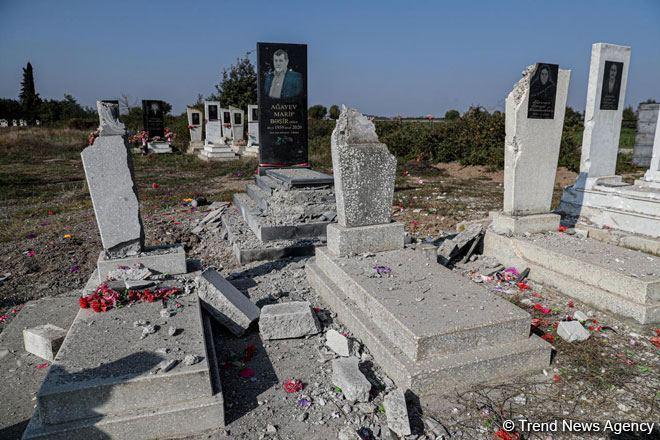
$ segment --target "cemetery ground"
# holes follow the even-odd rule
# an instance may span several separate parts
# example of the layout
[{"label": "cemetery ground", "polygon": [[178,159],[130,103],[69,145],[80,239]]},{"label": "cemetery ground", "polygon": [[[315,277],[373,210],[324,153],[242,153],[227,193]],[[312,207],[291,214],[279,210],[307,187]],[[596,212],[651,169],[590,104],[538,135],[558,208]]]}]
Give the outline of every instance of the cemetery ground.
[{"label": "cemetery ground", "polygon": [[[585,422],[612,420],[648,422],[660,420],[660,354],[651,339],[659,330],[630,323],[531,282],[516,284],[487,277],[488,260],[479,258],[454,269],[528,311],[533,317],[533,331],[552,343],[556,351],[551,367],[542,374],[460,393],[410,414],[416,438],[484,438],[520,438],[498,431],[505,419],[527,419],[540,422],[563,419]],[[73,290],[82,288],[94,268],[101,245],[79,155],[86,141],[86,131],[38,129],[11,130],[0,136],[0,277],[5,277],[0,284],[0,332],[8,326],[28,300],[70,295]],[[341,429],[345,438],[362,427],[362,436],[384,435],[383,391],[392,386],[376,364],[366,373],[374,385],[370,404],[349,404],[332,384],[330,360],[322,334],[295,340],[263,341],[254,330],[239,339],[223,331],[221,358],[227,429],[219,438],[336,438]],[[192,208],[191,199],[203,197],[208,201],[231,201],[231,193],[243,191],[257,166],[255,161],[205,163],[190,155],[133,155],[147,242],[157,244],[184,243],[188,257],[201,260],[204,267],[214,266],[259,307],[273,302],[307,300],[314,306],[325,327],[346,331],[307,283],[304,270],[305,258],[237,265],[230,248],[219,229],[209,226],[197,235],[191,231],[208,212],[207,204]],[[464,167],[455,163],[433,165],[410,162],[399,165],[392,218],[405,224],[407,230],[420,241],[453,230],[458,222],[486,218],[488,211],[501,208],[503,172],[476,166]],[[555,323],[578,310],[587,314],[591,337],[586,341],[569,343],[557,336]],[[576,174],[561,167],[556,178],[554,205],[559,201],[562,187],[574,181]],[[0,413],[12,412],[7,405],[33,405],[32,396],[9,396],[4,391]],[[286,393],[282,383],[289,378],[301,379],[305,386],[300,392]],[[33,356],[26,367],[38,378],[43,377],[42,360]],[[356,340],[353,349],[369,366],[370,352]],[[551,438],[585,438],[585,433],[562,433]],[[626,180],[639,176],[641,171],[626,165]],[[318,170],[327,171],[328,163],[316,163]],[[549,438],[540,432],[525,438]],[[71,307],[78,307],[72,295]]]}]

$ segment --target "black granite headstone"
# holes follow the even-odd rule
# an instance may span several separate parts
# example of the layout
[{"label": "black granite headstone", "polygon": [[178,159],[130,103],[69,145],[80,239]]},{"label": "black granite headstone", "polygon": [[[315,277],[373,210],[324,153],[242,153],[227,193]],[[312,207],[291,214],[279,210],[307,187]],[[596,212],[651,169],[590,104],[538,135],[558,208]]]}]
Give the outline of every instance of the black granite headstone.
[{"label": "black granite headstone", "polygon": [[530,80],[530,86],[527,117],[530,119],[554,119],[554,114],[557,89],[558,72],[559,68],[557,64],[537,63],[535,71]]},{"label": "black granite headstone", "polygon": [[623,70],[623,62],[605,61],[604,71],[602,85],[600,107],[601,110],[618,110],[620,92]]},{"label": "black granite headstone", "polygon": [[142,100],[143,118],[143,122],[144,130],[148,132],[150,138],[159,137],[162,139],[164,136],[164,105],[163,101],[157,100]]},{"label": "black granite headstone", "polygon": [[260,142],[259,157],[260,167],[308,166],[307,77],[307,45],[301,44],[257,43],[258,77],[259,138]]},{"label": "black granite headstone", "polygon": [[259,111],[258,107],[254,107],[250,110],[252,111],[251,120],[253,122],[258,122],[259,120]]}]

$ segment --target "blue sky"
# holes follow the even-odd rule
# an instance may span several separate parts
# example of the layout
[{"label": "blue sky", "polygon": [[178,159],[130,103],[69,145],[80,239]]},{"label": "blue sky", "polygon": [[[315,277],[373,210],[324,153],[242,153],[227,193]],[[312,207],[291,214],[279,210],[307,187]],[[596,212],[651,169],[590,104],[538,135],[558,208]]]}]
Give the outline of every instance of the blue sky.
[{"label": "blue sky", "polygon": [[475,103],[490,109],[503,109],[504,99],[525,66],[538,61],[551,62],[572,70],[568,104],[582,111],[585,104],[591,44],[599,41],[633,46],[626,105],[635,105],[649,97],[660,101],[660,0],[598,1],[390,1],[212,1],[0,0],[0,97],[18,97],[22,68],[28,60],[34,65],[37,91],[45,98],[60,98],[68,92],[85,105],[93,105],[96,99],[128,95],[133,99],[162,99],[172,103],[178,113],[200,93],[207,95],[213,92],[221,71],[247,51],[253,51],[257,41],[308,43],[309,66],[309,104],[348,104],[373,115],[441,115],[451,107],[463,111]]}]

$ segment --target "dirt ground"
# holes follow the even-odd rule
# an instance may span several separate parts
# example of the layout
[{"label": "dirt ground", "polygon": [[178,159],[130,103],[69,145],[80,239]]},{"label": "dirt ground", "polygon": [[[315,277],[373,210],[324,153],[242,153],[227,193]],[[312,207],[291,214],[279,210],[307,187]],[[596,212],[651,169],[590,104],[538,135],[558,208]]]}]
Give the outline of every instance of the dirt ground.
[{"label": "dirt ground", "polygon": [[[485,439],[532,438],[650,438],[578,433],[505,435],[500,429],[505,419],[600,421],[660,421],[660,357],[650,338],[659,330],[637,326],[585,305],[552,290],[530,283],[526,289],[482,276],[480,260],[459,269],[467,277],[531,312],[538,331],[555,344],[554,364],[541,375],[477,389],[413,410],[414,439],[441,438]],[[0,332],[27,300],[60,294],[82,287],[93,270],[101,246],[79,156],[86,133],[74,132],[36,147],[29,136],[0,139],[0,275],[11,274],[0,285]],[[223,371],[228,429],[201,438],[245,438],[334,439],[343,429],[347,438],[385,438],[385,417],[380,406],[388,380],[376,365],[366,362],[376,384],[370,405],[350,406],[329,382],[330,363],[323,351],[323,336],[264,343],[254,331],[241,338],[226,337],[222,355],[227,367]],[[205,267],[213,265],[259,305],[285,300],[309,300],[316,307],[324,307],[314,291],[309,288],[303,270],[305,259],[238,266],[219,231],[207,230],[199,236],[191,232],[206,208],[192,209],[186,199],[204,196],[209,202],[230,200],[231,193],[242,190],[251,178],[256,162],[204,163],[191,156],[177,155],[135,156],[135,171],[148,245],[183,242],[189,257],[200,259]],[[502,207],[502,172],[453,164],[426,165],[410,163],[400,168],[392,215],[420,240],[453,229],[458,222],[486,217],[488,211]],[[578,309],[590,315],[592,338],[582,343],[569,344],[557,337],[553,324]],[[243,363],[255,371],[253,378],[241,377],[232,362],[241,357],[250,344],[256,347],[253,359]],[[303,391],[293,396],[283,391],[282,382],[293,376],[307,384]],[[576,174],[560,169],[556,182],[555,203],[563,186],[572,182]],[[328,310],[324,327],[344,330]],[[357,353],[368,361],[368,349],[355,340]],[[543,311],[533,307],[542,303]]]}]

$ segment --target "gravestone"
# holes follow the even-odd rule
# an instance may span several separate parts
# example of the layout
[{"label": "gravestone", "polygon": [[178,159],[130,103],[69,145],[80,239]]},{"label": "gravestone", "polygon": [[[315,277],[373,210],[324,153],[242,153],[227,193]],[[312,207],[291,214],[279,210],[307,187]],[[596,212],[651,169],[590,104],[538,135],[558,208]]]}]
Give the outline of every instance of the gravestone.
[{"label": "gravestone", "polygon": [[163,101],[157,100],[142,100],[143,118],[143,124],[144,130],[148,132],[150,138],[158,137],[162,139],[164,138],[164,118],[165,114]]},{"label": "gravestone", "polygon": [[637,112],[637,126],[632,161],[635,165],[645,167],[650,165],[656,129],[656,125],[660,111],[660,103],[640,103]]},{"label": "gravestone", "polygon": [[230,106],[231,118],[232,134],[232,138],[234,142],[243,140],[244,136],[244,114],[243,110],[236,108]]},{"label": "gravestone", "polygon": [[202,112],[196,108],[187,107],[186,109],[188,124],[190,138],[190,142],[188,148],[187,153],[194,154],[198,153],[203,148],[204,144],[202,140]]},{"label": "gravestone", "polygon": [[93,144],[84,149],[81,155],[90,194],[104,250],[109,258],[119,258],[137,254],[142,251],[144,244],[144,234],[137,195],[137,189],[134,183],[132,159],[126,141],[125,130],[117,118],[118,114],[112,112],[112,104],[96,101],[100,121],[99,134]]},{"label": "gravestone", "polygon": [[233,139],[232,127],[231,122],[232,121],[231,112],[229,109],[220,109],[221,113],[221,130],[222,136],[225,140],[229,140]]},{"label": "gravestone", "polygon": [[635,181],[636,184],[647,187],[660,189],[660,118],[656,118],[656,125],[654,133],[654,139],[651,159],[649,168],[642,179]]},{"label": "gravestone", "polygon": [[18,126],[18,124],[17,120],[13,119],[12,122],[12,126],[14,126],[14,127]]},{"label": "gravestone", "polygon": [[556,64],[538,63],[527,68],[506,99],[504,196],[503,213],[494,213],[493,228],[497,230],[507,230],[512,233],[539,232],[558,229],[560,216],[550,212],[562,133],[570,71],[561,69]]},{"label": "gravestone", "polygon": [[119,119],[119,101],[105,100],[97,101],[97,110],[99,117],[99,136],[123,136],[127,133],[124,124]]},{"label": "gravestone", "polygon": [[327,226],[328,249],[337,255],[345,255],[355,253],[384,251],[403,247],[403,224],[390,223],[390,211],[393,199],[396,167],[396,159],[388,150],[386,145],[379,142],[373,122],[355,110],[343,106],[331,138],[331,146],[335,186],[335,194],[337,210],[337,224],[331,224]]},{"label": "gravestone", "polygon": [[307,111],[307,48],[306,44],[257,43],[258,85],[258,106],[260,114],[259,133],[259,154],[260,172],[268,167],[308,166]]},{"label": "gravestone", "polygon": [[5,119],[0,119],[0,127],[8,127],[9,125],[7,120]]},{"label": "gravestone", "polygon": [[257,105],[248,105],[247,109],[248,129],[248,134],[247,145],[244,154],[250,156],[258,156],[259,150],[259,111]]},{"label": "gravestone", "polygon": [[615,176],[616,162],[619,148],[620,132],[631,51],[631,47],[604,43],[594,43],[592,49],[587,97],[580,169],[580,174],[577,185],[587,189],[593,186],[598,178]]},{"label": "gravestone", "polygon": [[20,119],[19,122],[19,126],[23,127],[27,126],[27,122],[23,119]]},{"label": "gravestone", "polygon": [[236,158],[235,154],[232,149],[228,146],[224,135],[225,131],[223,124],[224,110],[220,108],[220,103],[217,101],[205,101],[205,121],[206,131],[204,145],[203,149],[200,151],[199,156],[202,160],[210,161],[223,160],[232,160]]}]

